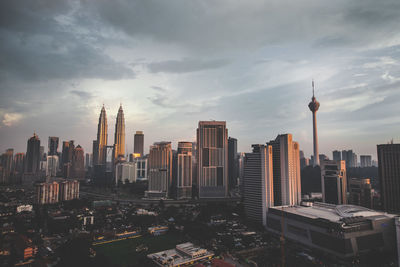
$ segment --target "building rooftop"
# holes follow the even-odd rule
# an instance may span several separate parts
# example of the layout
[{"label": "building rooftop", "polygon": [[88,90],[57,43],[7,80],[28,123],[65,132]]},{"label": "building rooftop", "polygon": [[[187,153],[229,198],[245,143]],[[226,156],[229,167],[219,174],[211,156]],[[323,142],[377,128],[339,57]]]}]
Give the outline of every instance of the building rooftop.
[{"label": "building rooftop", "polygon": [[212,252],[202,248],[194,246],[193,244],[188,242],[189,243],[185,243],[177,245],[176,248],[147,255],[147,257],[153,260],[157,265],[162,266],[179,266],[187,264],[191,264],[195,261],[208,258],[210,259],[214,254]]},{"label": "building rooftop", "polygon": [[176,249],[179,251],[184,253],[192,257],[197,257],[198,255],[202,255],[207,253],[207,250],[199,247],[194,246],[192,243],[189,242],[181,244],[177,245],[176,244]]},{"label": "building rooftop", "polygon": [[352,205],[336,205],[324,203],[316,202],[312,205],[308,206],[291,206],[273,207],[273,209],[282,210],[288,213],[299,215],[313,219],[322,218],[337,223],[346,220],[351,220],[351,218],[361,218],[359,217],[367,218],[373,220],[381,218],[392,218],[396,216],[391,214],[372,210],[364,207]]}]

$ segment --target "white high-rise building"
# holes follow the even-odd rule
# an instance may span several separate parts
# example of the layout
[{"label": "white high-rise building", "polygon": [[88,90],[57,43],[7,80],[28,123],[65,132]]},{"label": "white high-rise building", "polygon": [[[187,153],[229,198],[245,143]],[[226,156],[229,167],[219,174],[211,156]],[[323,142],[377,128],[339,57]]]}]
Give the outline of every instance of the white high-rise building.
[{"label": "white high-rise building", "polygon": [[370,155],[360,155],[360,167],[371,167],[372,165],[372,156]]},{"label": "white high-rise building", "polygon": [[148,159],[145,157],[138,157],[140,158],[135,158],[134,161],[136,164],[136,173],[137,171],[136,179],[139,181],[144,181],[148,179],[148,174],[147,169]]},{"label": "white high-rise building", "polygon": [[243,196],[245,212],[248,219],[261,223],[266,227],[266,221],[268,208],[274,206],[273,183],[273,164],[272,147],[268,145],[253,145],[253,153],[246,153],[244,160]]},{"label": "white high-rise building", "polygon": [[199,198],[223,198],[228,196],[228,132],[225,121],[200,121],[198,125],[197,134],[197,152],[198,174],[198,180]]},{"label": "white high-rise building", "polygon": [[46,173],[46,177],[56,177],[59,164],[59,161],[58,156],[54,155],[50,156],[47,156]]},{"label": "white high-rise building", "polygon": [[136,162],[122,162],[124,163],[119,163],[116,165],[115,172],[115,181],[117,186],[120,181],[123,184],[127,183],[125,182],[132,183],[136,182],[137,177]]},{"label": "white high-rise building", "polygon": [[292,134],[281,134],[283,135],[278,135],[276,139],[269,142],[268,145],[271,145],[273,149],[273,165],[274,187],[274,206],[290,205],[289,206],[301,204],[301,188],[300,167],[299,144],[292,140]]},{"label": "white high-rise building", "polygon": [[177,171],[176,170],[177,179],[177,199],[186,198],[191,198],[192,194],[192,142],[179,142],[178,145],[177,157],[176,161],[177,167],[176,165]]}]

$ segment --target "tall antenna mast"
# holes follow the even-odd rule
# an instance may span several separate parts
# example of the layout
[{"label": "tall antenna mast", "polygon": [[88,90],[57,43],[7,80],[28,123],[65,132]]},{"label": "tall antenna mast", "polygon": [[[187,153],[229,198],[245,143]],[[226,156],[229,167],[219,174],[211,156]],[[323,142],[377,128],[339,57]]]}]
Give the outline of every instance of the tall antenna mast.
[{"label": "tall antenna mast", "polygon": [[314,80],[312,80],[312,84],[313,96],[314,98],[314,90],[315,86],[314,85]]}]

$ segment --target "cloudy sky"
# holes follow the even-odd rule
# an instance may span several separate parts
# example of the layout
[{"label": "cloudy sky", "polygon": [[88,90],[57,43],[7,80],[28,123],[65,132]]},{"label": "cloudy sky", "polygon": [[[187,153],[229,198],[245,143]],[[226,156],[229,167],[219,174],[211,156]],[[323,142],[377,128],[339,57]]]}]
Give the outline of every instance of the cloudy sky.
[{"label": "cloudy sky", "polygon": [[308,156],[312,150],[312,117],[307,105],[311,97],[311,80],[315,79],[317,99],[321,102],[318,118],[320,151],[331,157],[331,150],[351,148],[359,154],[376,154],[376,144],[399,140],[400,122],[400,4],[398,0],[274,1],[197,0],[148,0],[142,1],[120,0],[86,0],[78,1],[56,0],[6,0],[0,2],[0,152],[12,146],[18,152],[26,152],[26,140],[36,131],[45,147],[49,135],[58,136],[63,140],[73,140],[91,153],[91,141],[96,138],[98,117],[103,102],[107,110],[109,130],[109,143],[113,141],[116,113],[121,102],[124,108],[126,123],[126,140],[128,152],[133,151],[133,135],[136,130],[144,130],[146,149],[152,142],[164,140],[172,141],[175,147],[178,140],[194,140],[198,120],[226,120],[230,135],[239,139],[239,151],[249,151],[252,143],[263,143],[275,138],[278,133],[291,133]]}]

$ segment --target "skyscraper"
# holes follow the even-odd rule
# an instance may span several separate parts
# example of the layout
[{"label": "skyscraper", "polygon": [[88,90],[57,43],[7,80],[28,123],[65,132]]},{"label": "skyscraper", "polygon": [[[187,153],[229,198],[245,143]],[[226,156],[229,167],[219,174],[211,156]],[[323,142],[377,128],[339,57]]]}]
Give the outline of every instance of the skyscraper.
[{"label": "skyscraper", "polygon": [[235,188],[237,184],[238,176],[238,165],[237,144],[237,139],[230,137],[228,139],[228,177],[229,189],[231,190]]},{"label": "skyscraper", "polygon": [[400,144],[383,144],[377,146],[378,163],[380,184],[381,190],[381,200],[384,210],[388,212],[400,212]]},{"label": "skyscraper", "polygon": [[340,151],[336,150],[332,152],[333,158],[334,161],[338,161],[342,160],[341,153]]},{"label": "skyscraper", "polygon": [[262,224],[262,225],[266,226],[267,209],[274,205],[273,182],[273,162],[272,147],[268,145],[252,145],[253,149],[253,153],[246,153],[244,160],[243,197],[244,207],[247,218]]},{"label": "skyscraper", "polygon": [[73,150],[72,165],[72,175],[71,175],[73,179],[82,180],[86,179],[85,178],[85,174],[84,157],[84,152],[83,148],[79,145]]},{"label": "skyscraper", "polygon": [[244,170],[245,154],[247,154],[243,152],[239,152],[238,155],[238,167],[239,185],[239,189],[241,194],[243,194],[243,184],[244,174]]},{"label": "skyscraper", "polygon": [[57,173],[57,171],[59,164],[59,160],[57,155],[53,155],[51,156],[47,156],[46,173],[46,177],[56,177]]},{"label": "skyscraper", "polygon": [[25,153],[16,153],[14,157],[14,169],[15,183],[23,182],[22,181],[22,176],[24,172],[25,160]]},{"label": "skyscraper", "polygon": [[39,171],[40,163],[40,140],[38,136],[37,136],[35,132],[34,135],[28,140],[27,144],[26,161],[25,172],[34,174],[38,172]]},{"label": "skyscraper", "polygon": [[148,167],[147,169],[148,163],[148,158],[146,157],[142,157],[138,158],[133,159],[136,163],[136,168],[137,174],[136,176],[137,180],[142,181],[144,181],[148,179]]},{"label": "skyscraper", "polygon": [[300,153],[299,157],[300,155],[300,168],[301,170],[307,166],[309,165],[309,159],[305,157],[304,152],[300,150],[299,155]]},{"label": "skyscraper", "polygon": [[354,152],[353,154],[353,150],[342,150],[342,161],[343,159],[346,163],[346,167],[348,168],[352,168],[357,167],[357,156]]},{"label": "skyscraper", "polygon": [[59,142],[59,138],[57,137],[49,137],[48,144],[48,156],[50,156],[57,155],[58,151]]},{"label": "skyscraper", "polygon": [[370,155],[360,155],[360,166],[363,167],[371,167],[372,165],[372,156]]},{"label": "skyscraper", "polygon": [[93,147],[98,150],[94,151],[93,152],[94,156],[96,152],[96,156],[93,158],[97,160],[93,164],[95,165],[105,165],[106,161],[107,145],[108,133],[107,122],[106,111],[104,105],[103,106],[100,115],[99,119],[97,135],[97,141],[93,146]]},{"label": "skyscraper", "polygon": [[197,144],[198,180],[199,198],[223,198],[228,196],[228,132],[225,121],[200,121],[198,125],[197,134]]},{"label": "skyscraper", "polygon": [[301,201],[301,185],[300,170],[299,147],[299,143],[292,141],[292,134],[281,134],[283,135],[278,135],[276,139],[271,141],[267,144],[272,146],[273,165],[274,201],[275,206],[288,205],[299,205]]},{"label": "skyscraper", "polygon": [[72,164],[73,153],[75,148],[73,139],[69,141],[65,141],[63,142],[62,153],[62,169],[63,177],[66,178],[71,178]]},{"label": "skyscraper", "polygon": [[320,106],[320,104],[316,99],[314,95],[314,81],[312,81],[313,94],[312,99],[308,106],[310,110],[313,114],[313,147],[314,157],[313,166],[319,165],[319,159],[318,144],[317,125],[316,114]]},{"label": "skyscraper", "polygon": [[372,208],[372,199],[373,201],[371,182],[370,184],[370,179],[366,178],[362,179],[355,178],[351,178],[348,183],[349,185],[349,203],[352,204],[365,207],[368,208]]},{"label": "skyscraper", "polygon": [[347,190],[347,185],[346,168],[345,161],[339,161],[325,160],[321,162],[321,179],[323,202],[333,204],[340,205],[347,204],[347,198],[346,194]]},{"label": "skyscraper", "polygon": [[177,180],[177,199],[187,198],[191,198],[192,194],[192,142],[178,142],[178,149],[176,157],[176,164],[177,172],[176,170]]},{"label": "skyscraper", "polygon": [[144,156],[144,136],[143,131],[136,131],[135,135],[134,136],[134,153],[137,153],[141,155],[139,156]]},{"label": "skyscraper", "polygon": [[86,153],[85,156],[85,170],[87,170],[91,167],[90,156],[92,156],[88,153]]},{"label": "skyscraper", "polygon": [[120,183],[124,184],[127,183],[132,183],[136,182],[137,178],[137,168],[136,170],[137,165],[136,162],[121,162],[116,164],[115,171],[115,185],[119,186],[117,185]]},{"label": "skyscraper", "polygon": [[92,161],[93,167],[97,165],[99,161],[98,160],[99,152],[99,148],[97,140],[93,140],[92,152],[93,162]]},{"label": "skyscraper", "polygon": [[40,146],[40,161],[46,161],[46,156],[47,156],[44,151],[44,146]]},{"label": "skyscraper", "polygon": [[13,166],[13,154],[14,150],[12,149],[7,149],[5,153],[2,154],[1,159],[0,165],[3,167],[3,172],[1,177],[0,175],[0,183],[10,183],[11,181],[12,172]]},{"label": "skyscraper", "polygon": [[169,188],[171,184],[172,174],[172,150],[170,142],[158,142],[150,147],[150,152],[148,160],[149,167],[148,182],[148,189],[147,196],[167,197],[169,193]]},{"label": "skyscraper", "polygon": [[115,128],[114,145],[114,160],[115,160],[119,157],[125,157],[125,123],[123,110],[121,105],[118,111]]}]

